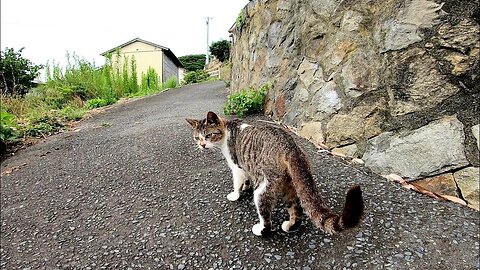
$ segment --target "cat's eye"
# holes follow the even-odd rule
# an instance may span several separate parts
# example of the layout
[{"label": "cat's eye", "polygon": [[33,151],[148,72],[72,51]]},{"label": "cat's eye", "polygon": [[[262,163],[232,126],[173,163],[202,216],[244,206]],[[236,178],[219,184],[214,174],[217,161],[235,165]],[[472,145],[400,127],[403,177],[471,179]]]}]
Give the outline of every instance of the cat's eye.
[{"label": "cat's eye", "polygon": [[194,136],[195,141],[196,140],[199,140],[199,137],[198,136]]},{"label": "cat's eye", "polygon": [[212,136],[212,134],[208,134],[204,137],[207,139],[211,138]]}]

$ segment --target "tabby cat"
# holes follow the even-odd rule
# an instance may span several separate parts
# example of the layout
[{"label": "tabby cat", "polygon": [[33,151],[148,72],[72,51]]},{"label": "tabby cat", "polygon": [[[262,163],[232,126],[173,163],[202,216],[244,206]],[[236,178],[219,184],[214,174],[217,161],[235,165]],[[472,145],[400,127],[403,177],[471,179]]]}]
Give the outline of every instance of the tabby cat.
[{"label": "tabby cat", "polygon": [[313,178],[308,158],[287,132],[281,128],[272,125],[264,124],[252,125],[244,123],[240,119],[230,120],[218,117],[215,113],[209,111],[205,120],[185,119],[193,127],[193,137],[201,149],[208,148],[220,148],[233,174],[233,192],[227,195],[227,200],[236,201],[240,196],[240,191],[246,188],[250,181],[254,191],[254,200],[260,222],[252,227],[252,232],[256,235],[261,236],[269,234],[272,228],[271,214],[279,195],[283,195],[283,199],[289,214],[289,219],[282,224],[282,228],[286,233],[298,229],[301,223],[302,212],[304,208],[315,225],[327,233],[332,234],[358,225],[363,215],[364,205],[361,188],[355,185],[347,192],[345,204],[341,215],[335,214],[327,207]]}]

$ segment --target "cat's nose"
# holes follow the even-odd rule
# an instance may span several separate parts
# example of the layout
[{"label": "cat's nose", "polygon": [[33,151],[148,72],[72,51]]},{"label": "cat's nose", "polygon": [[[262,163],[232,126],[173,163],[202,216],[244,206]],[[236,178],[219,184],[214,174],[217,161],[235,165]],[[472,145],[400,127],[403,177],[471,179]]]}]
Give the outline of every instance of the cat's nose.
[{"label": "cat's nose", "polygon": [[200,142],[200,145],[202,148],[206,148],[206,143],[204,142]]}]

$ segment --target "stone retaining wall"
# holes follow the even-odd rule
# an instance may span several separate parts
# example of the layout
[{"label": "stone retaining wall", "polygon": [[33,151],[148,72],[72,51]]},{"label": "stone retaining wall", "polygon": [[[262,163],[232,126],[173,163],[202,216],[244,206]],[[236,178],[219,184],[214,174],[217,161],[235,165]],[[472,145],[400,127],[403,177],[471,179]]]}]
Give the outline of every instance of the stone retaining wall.
[{"label": "stone retaining wall", "polygon": [[265,113],[286,124],[296,127],[301,135],[333,150],[363,159],[368,167],[381,174],[396,173],[409,180],[417,180],[439,193],[446,184],[458,196],[465,199],[471,207],[478,209],[479,162],[479,143],[478,139],[480,88],[479,0],[464,1],[391,0],[379,1],[363,0],[355,1],[333,0],[253,0],[244,9],[245,25],[235,27],[232,50],[232,89],[257,87],[269,82],[273,87],[269,94]]}]

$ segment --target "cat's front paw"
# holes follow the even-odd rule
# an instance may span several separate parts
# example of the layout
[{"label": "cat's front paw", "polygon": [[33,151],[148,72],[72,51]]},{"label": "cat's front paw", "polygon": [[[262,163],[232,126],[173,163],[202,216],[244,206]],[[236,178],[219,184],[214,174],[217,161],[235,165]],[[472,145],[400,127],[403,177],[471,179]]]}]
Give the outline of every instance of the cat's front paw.
[{"label": "cat's front paw", "polygon": [[271,230],[268,226],[268,228],[261,224],[256,224],[252,227],[252,231],[255,235],[260,236],[265,236],[269,234],[270,234]]},{"label": "cat's front paw", "polygon": [[292,222],[288,221],[284,221],[281,227],[283,231],[288,233],[293,232],[298,230],[301,224],[301,220],[297,220],[296,222],[292,224]]},{"label": "cat's front paw", "polygon": [[237,201],[239,199],[240,195],[240,193],[238,192],[232,192],[227,195],[227,199],[230,201]]},{"label": "cat's front paw", "polygon": [[288,221],[284,221],[281,227],[284,232],[291,232],[290,228],[291,226],[290,222]]}]

